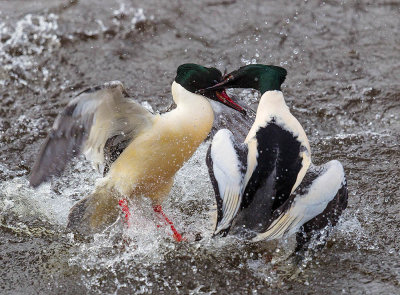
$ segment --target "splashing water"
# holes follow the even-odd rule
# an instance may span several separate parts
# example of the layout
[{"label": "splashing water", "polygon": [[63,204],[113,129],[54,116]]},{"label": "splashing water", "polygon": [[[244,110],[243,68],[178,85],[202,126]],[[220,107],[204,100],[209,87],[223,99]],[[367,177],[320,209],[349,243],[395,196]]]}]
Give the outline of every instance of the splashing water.
[{"label": "splashing water", "polygon": [[[0,260],[0,293],[81,294],[130,294],[134,293],[187,294],[312,293],[399,294],[399,218],[398,187],[399,73],[396,31],[399,25],[398,3],[364,1],[335,3],[310,1],[272,2],[267,6],[248,3],[245,10],[239,1],[205,2],[189,1],[187,5],[173,2],[147,1],[141,3],[141,9],[134,7],[130,0],[106,1],[100,5],[94,1],[35,1],[35,12],[30,5],[15,6],[12,0],[4,0],[0,12]],[[215,215],[215,203],[204,162],[207,144],[202,145],[199,151],[177,175],[170,197],[163,204],[164,211],[188,241],[175,243],[170,229],[153,211],[150,202],[145,198],[130,203],[132,227],[126,229],[120,220],[102,234],[86,239],[65,230],[68,211],[73,204],[91,192],[98,176],[83,159],[70,166],[62,178],[55,179],[35,190],[29,188],[26,178],[42,140],[55,117],[76,90],[116,79],[123,81],[128,91],[140,102],[146,100],[156,110],[163,110],[170,102],[170,83],[177,66],[184,62],[196,62],[230,71],[248,63],[284,64],[289,73],[283,88],[290,108],[304,127],[312,145],[313,157],[317,164],[338,158],[342,162],[349,180],[349,205],[322,251],[310,250],[300,262],[292,257],[293,237],[269,243],[250,244],[234,238],[211,238]],[[241,93],[241,99],[256,106],[257,94],[250,91]],[[229,10],[229,22],[221,17]],[[317,239],[313,242],[316,248],[321,241]]]},{"label": "splashing water", "polygon": [[0,63],[3,67],[3,72],[0,72],[0,85],[6,86],[13,80],[17,83],[26,86],[30,86],[31,82],[39,79],[44,81],[48,80],[49,74],[49,70],[45,67],[40,66],[36,58],[37,56],[43,54],[46,50],[49,54],[60,47],[60,40],[56,33],[58,26],[57,20],[58,18],[55,14],[41,15],[26,14],[21,20],[18,20],[14,27],[8,26],[4,23],[0,23],[0,40],[6,40],[0,43]]},{"label": "splashing water", "polygon": [[[266,250],[269,246],[258,247],[250,246],[233,237],[212,239],[216,208],[204,159],[209,143],[203,143],[192,157],[177,174],[173,188],[163,207],[165,212],[185,238],[184,242],[178,243],[174,241],[170,227],[153,211],[151,201],[146,198],[139,198],[130,203],[131,216],[128,229],[120,219],[102,233],[94,235],[92,239],[82,241],[72,233],[66,233],[68,251],[67,262],[60,261],[56,263],[67,263],[69,268],[78,268],[82,275],[82,283],[87,290],[104,290],[103,282],[106,276],[115,276],[114,283],[108,288],[123,288],[125,283],[118,280],[129,281],[130,287],[134,281],[140,282],[140,287],[137,292],[152,292],[154,285],[153,269],[159,272],[174,260],[184,262],[187,256],[193,262],[200,258],[218,256],[227,258],[227,253],[235,253],[245,259],[242,267],[254,272],[264,280],[268,268],[266,262],[262,262]],[[79,160],[69,167],[62,178],[43,185],[36,190],[29,187],[26,178],[16,178],[1,185],[3,214],[16,213],[26,219],[29,215],[54,226],[65,227],[68,211],[76,201],[90,192],[94,184],[94,179],[98,176],[85,161]],[[293,247],[283,240],[279,245],[280,252],[272,252],[275,256],[274,265],[285,258]],[[269,283],[274,284],[279,276],[268,274]],[[199,266],[194,263],[191,272],[196,273]],[[132,275],[126,276],[126,271],[132,271]],[[176,266],[172,266],[170,271],[176,271]],[[32,230],[23,226],[27,232]],[[80,179],[90,180],[83,183]],[[18,222],[17,227],[22,225]]]}]

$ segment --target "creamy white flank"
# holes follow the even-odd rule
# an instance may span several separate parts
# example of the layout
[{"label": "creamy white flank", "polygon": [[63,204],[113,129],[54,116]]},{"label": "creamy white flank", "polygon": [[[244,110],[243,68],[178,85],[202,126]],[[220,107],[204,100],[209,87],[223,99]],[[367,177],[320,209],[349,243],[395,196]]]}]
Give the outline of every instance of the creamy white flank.
[{"label": "creamy white flank", "polygon": [[295,190],[301,182],[305,175],[311,163],[311,152],[309,142],[304,130],[296,118],[291,114],[289,109],[285,102],[284,97],[281,91],[267,91],[262,96],[258,107],[255,121],[244,142],[248,144],[249,153],[248,151],[248,167],[245,178],[245,184],[247,184],[257,165],[257,159],[258,155],[257,146],[256,134],[259,129],[266,126],[274,118],[277,124],[297,137],[301,144],[306,149],[301,153],[302,161],[302,167],[298,174],[296,181],[291,192]]},{"label": "creamy white flank", "polygon": [[173,99],[177,105],[176,109],[164,114],[154,116],[152,125],[145,129],[138,135],[113,164],[109,173],[115,188],[124,195],[145,195],[156,201],[161,201],[168,194],[172,184],[174,175],[191,156],[210,131],[213,123],[214,115],[210,103],[206,97],[190,92],[174,81],[172,87]]}]

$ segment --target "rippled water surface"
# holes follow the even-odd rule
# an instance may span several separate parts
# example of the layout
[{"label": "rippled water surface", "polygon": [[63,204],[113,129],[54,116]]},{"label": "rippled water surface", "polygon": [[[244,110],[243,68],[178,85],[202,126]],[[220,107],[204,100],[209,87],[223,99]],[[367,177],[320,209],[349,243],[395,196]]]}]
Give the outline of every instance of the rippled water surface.
[{"label": "rippled water surface", "polygon": [[[197,294],[305,294],[400,294],[400,196],[399,192],[400,120],[400,2],[396,1],[183,1],[93,1],[28,1],[0,0],[0,294],[130,294],[134,293]],[[132,206],[132,228],[126,229],[117,224],[104,234],[88,239],[71,234],[65,228],[69,208],[79,199],[89,193],[99,177],[83,159],[77,159],[60,179],[55,179],[35,190],[28,186],[27,177],[39,148],[56,116],[78,90],[110,80],[121,80],[132,96],[156,110],[164,111],[171,101],[170,86],[178,66],[188,61],[231,71],[245,64],[257,62],[284,66],[289,72],[283,91],[294,115],[299,119],[310,139],[314,162],[319,164],[335,158],[343,163],[348,177],[349,205],[323,251],[309,251],[301,262],[292,258],[293,239],[276,242],[249,244],[233,239],[211,239],[215,203],[204,159],[209,142],[205,142],[177,176],[170,198],[164,203],[164,209],[188,239],[182,243],[173,242],[169,228],[160,226],[148,200],[141,200]],[[238,93],[244,100],[255,103],[255,94],[248,92]],[[196,235],[204,237],[196,242]]]}]

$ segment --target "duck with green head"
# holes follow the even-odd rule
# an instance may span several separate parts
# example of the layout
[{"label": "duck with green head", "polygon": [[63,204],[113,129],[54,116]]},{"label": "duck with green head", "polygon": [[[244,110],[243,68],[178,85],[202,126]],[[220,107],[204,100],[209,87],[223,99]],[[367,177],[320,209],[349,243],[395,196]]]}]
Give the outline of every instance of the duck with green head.
[{"label": "duck with green head", "polygon": [[[95,189],[93,193],[79,201],[71,208],[68,219],[68,227],[82,233],[92,233],[101,231],[116,220],[120,213],[117,202],[126,207],[127,200],[142,196],[152,199],[155,211],[162,214],[161,204],[170,192],[175,174],[190,157],[207,136],[212,127],[214,116],[209,99],[218,101],[242,113],[246,112],[228,96],[223,89],[206,91],[202,94],[195,93],[200,89],[211,87],[222,81],[221,72],[215,68],[209,68],[194,64],[184,64],[178,67],[176,76],[172,86],[172,95],[177,107],[173,110],[163,114],[153,114],[129,97],[121,82],[110,82],[100,86],[88,89],[77,95],[57,118],[44,143],[30,174],[30,184],[35,187],[55,175],[60,175],[69,160],[82,152],[104,176]],[[124,212],[128,214],[127,207]]]},{"label": "duck with green head", "polygon": [[340,162],[333,160],[321,166],[312,165],[310,146],[304,130],[298,121],[291,113],[285,101],[281,88],[287,73],[285,69],[277,66],[257,64],[252,64],[238,69],[224,76],[225,80],[207,89],[210,90],[233,88],[252,88],[258,90],[261,94],[255,120],[243,143],[235,142],[232,132],[224,128],[215,135],[207,155],[207,162],[216,197],[218,210],[215,234],[237,234],[253,241],[276,239],[286,235],[297,233],[298,250],[307,244],[314,231],[321,229],[328,224],[334,225],[347,204],[347,190],[345,174]]}]

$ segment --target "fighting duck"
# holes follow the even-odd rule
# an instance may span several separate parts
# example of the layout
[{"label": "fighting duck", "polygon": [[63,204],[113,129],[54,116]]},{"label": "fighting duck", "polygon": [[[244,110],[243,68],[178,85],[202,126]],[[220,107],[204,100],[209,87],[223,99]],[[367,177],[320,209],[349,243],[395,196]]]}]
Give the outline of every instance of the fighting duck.
[{"label": "fighting duck", "polygon": [[118,201],[128,219],[127,199],[142,196],[151,198],[155,211],[163,215],[168,223],[170,223],[161,209],[161,204],[171,190],[175,173],[181,168],[207,136],[212,127],[214,116],[210,103],[207,98],[218,101],[240,112],[245,113],[244,109],[238,105],[222,90],[212,90],[197,94],[197,90],[215,85],[222,80],[222,73],[215,68],[208,68],[195,64],[184,64],[178,67],[176,76],[172,86],[172,95],[177,108],[163,114],[153,114],[131,99],[120,82],[116,81],[85,90],[76,96],[56,119],[53,126],[42,147],[30,175],[30,184],[36,187],[54,175],[59,176],[63,171],[68,161],[82,152],[86,158],[92,161],[104,177],[97,186],[93,193],[76,203],[70,210],[67,227],[84,234],[99,232],[115,221],[119,215]]},{"label": "fighting duck", "polygon": [[223,88],[252,88],[258,90],[261,94],[255,120],[244,142],[236,142],[231,131],[223,129],[216,133],[207,154],[207,163],[217,202],[217,222],[214,234],[236,234],[252,241],[277,239],[297,233],[297,251],[309,242],[314,233],[329,224],[335,225],[347,204],[347,188],[344,170],[340,162],[333,160],[321,166],[312,165],[310,146],[306,134],[299,122],[291,113],[285,101],[280,87],[286,77],[287,71],[281,67],[255,64],[239,68],[224,77],[224,81],[209,88],[208,91]]}]

